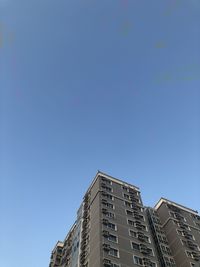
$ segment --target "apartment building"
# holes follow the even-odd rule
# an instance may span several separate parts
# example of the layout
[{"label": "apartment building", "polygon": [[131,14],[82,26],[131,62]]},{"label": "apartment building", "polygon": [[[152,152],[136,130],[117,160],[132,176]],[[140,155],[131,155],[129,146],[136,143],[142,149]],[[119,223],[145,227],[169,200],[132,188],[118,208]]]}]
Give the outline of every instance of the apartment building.
[{"label": "apartment building", "polygon": [[[77,220],[71,229],[63,242],[58,242],[52,252],[50,267],[123,267],[142,266],[151,267],[200,266],[190,264],[199,262],[192,257],[198,254],[183,254],[187,260],[180,261],[181,254],[177,254],[175,249],[174,242],[171,238],[171,228],[168,228],[169,221],[177,221],[166,209],[164,199],[160,200],[154,209],[144,207],[141,197],[139,188],[101,172],[98,172],[86,193],[77,214]],[[193,228],[189,225],[197,244],[199,244],[200,230],[198,227],[198,219],[191,216],[198,216],[194,211],[190,217],[190,224],[193,222]],[[167,211],[170,217],[164,216]],[[178,238],[180,233],[175,230]],[[183,265],[186,262],[191,265]],[[186,244],[181,243],[183,248]],[[199,248],[197,247],[197,253]]]},{"label": "apartment building", "polygon": [[184,267],[200,267],[200,217],[197,212],[191,209],[185,207],[167,199],[161,198],[159,202],[156,204],[155,209],[158,215],[162,225],[164,231],[168,240],[171,253],[175,261],[177,266]]},{"label": "apartment building", "polygon": [[156,246],[156,248],[158,255],[160,266],[165,267],[173,267],[177,266],[175,263],[169,244],[167,237],[160,220],[158,213],[155,209],[151,208],[147,208],[146,210],[152,235]]}]

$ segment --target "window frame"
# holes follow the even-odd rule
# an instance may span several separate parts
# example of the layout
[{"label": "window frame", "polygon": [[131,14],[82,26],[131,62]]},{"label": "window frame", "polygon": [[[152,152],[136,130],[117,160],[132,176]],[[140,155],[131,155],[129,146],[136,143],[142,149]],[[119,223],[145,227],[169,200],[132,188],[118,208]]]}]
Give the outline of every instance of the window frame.
[{"label": "window frame", "polygon": [[[120,258],[119,251],[120,250],[114,247],[110,247],[110,250],[108,251],[108,255],[116,258]],[[110,254],[111,249],[112,250],[114,251],[115,249],[117,252],[117,256]]]}]

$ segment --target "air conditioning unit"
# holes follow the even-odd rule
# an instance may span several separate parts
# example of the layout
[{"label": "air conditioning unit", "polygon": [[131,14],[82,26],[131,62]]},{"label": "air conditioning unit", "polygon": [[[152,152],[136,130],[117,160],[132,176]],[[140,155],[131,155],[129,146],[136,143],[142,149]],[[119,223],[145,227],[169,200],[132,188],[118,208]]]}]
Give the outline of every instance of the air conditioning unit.
[{"label": "air conditioning unit", "polygon": [[150,254],[151,252],[151,251],[146,245],[142,244],[140,244],[140,252],[144,254]]},{"label": "air conditioning unit", "polygon": [[135,226],[138,230],[142,230],[143,229],[141,225],[140,224],[136,224]]},{"label": "air conditioning unit", "polygon": [[129,193],[137,194],[136,193],[136,191],[134,189],[130,188],[129,189]]},{"label": "air conditioning unit", "polygon": [[143,263],[146,264],[151,264],[151,260],[147,258],[143,258]]},{"label": "air conditioning unit", "polygon": [[105,237],[109,237],[110,234],[109,231],[103,230],[103,236]]},{"label": "air conditioning unit", "polygon": [[175,215],[177,219],[184,219],[184,217],[180,214],[176,212],[175,211]]},{"label": "air conditioning unit", "polygon": [[193,256],[193,259],[196,261],[200,261],[200,257],[198,256]]},{"label": "air conditioning unit", "polygon": [[148,263],[143,263],[143,266],[146,267],[151,267],[152,266],[151,263],[152,262]]},{"label": "air conditioning unit", "polygon": [[134,215],[135,219],[139,220],[143,220],[142,219],[139,215]]},{"label": "air conditioning unit", "polygon": [[144,241],[145,239],[144,234],[142,235],[140,234],[139,233],[138,238],[140,241]]},{"label": "air conditioning unit", "polygon": [[179,224],[180,228],[185,229],[187,229],[187,225],[183,224],[185,223],[179,222]]},{"label": "air conditioning unit", "polygon": [[110,245],[109,244],[105,244],[104,242],[103,247],[103,248],[105,251],[109,251],[110,249]]},{"label": "air conditioning unit", "polygon": [[184,235],[185,238],[190,240],[192,238],[188,235]]},{"label": "air conditioning unit", "polygon": [[106,225],[110,222],[106,219],[103,219],[102,222],[105,226]]},{"label": "air conditioning unit", "polygon": [[104,267],[110,267],[111,265],[111,261],[108,259],[103,259],[103,263]]},{"label": "air conditioning unit", "polygon": [[107,214],[108,210],[104,208],[102,208],[102,212],[103,214]]},{"label": "air conditioning unit", "polygon": [[188,247],[192,248],[196,248],[196,245],[191,241],[187,241],[187,243]]},{"label": "air conditioning unit", "polygon": [[139,251],[143,254],[147,254],[145,255],[149,254],[148,250],[143,248]]},{"label": "air conditioning unit", "polygon": [[141,211],[140,207],[135,205],[132,205],[131,209],[132,207],[132,210],[137,211],[135,212]]}]

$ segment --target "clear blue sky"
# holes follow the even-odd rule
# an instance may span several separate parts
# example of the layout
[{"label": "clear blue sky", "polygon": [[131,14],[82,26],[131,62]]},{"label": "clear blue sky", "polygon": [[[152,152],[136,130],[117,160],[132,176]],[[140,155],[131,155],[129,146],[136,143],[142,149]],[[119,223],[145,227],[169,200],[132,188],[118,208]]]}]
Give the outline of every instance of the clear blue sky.
[{"label": "clear blue sky", "polygon": [[140,187],[144,203],[152,206],[163,196],[199,211],[200,207],[199,191],[200,185],[200,85],[200,0],[194,0],[48,0],[0,0],[0,196],[0,267],[45,267],[49,265],[50,252],[58,239],[63,239],[76,217],[76,212],[86,190],[98,169]]}]

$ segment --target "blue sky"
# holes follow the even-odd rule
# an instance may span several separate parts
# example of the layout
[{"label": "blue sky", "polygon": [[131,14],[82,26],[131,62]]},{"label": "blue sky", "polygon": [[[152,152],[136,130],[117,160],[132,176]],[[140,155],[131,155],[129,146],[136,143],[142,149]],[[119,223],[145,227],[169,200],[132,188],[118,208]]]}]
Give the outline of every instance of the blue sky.
[{"label": "blue sky", "polygon": [[200,48],[200,0],[194,0],[151,0],[92,0],[28,0],[0,0],[0,208],[1,212],[0,227],[0,266],[41,267],[48,266],[51,250],[58,239],[63,239],[75,219],[77,210],[81,202],[83,195],[98,169],[140,187],[145,205],[154,205],[163,196],[199,211],[200,161]]}]

